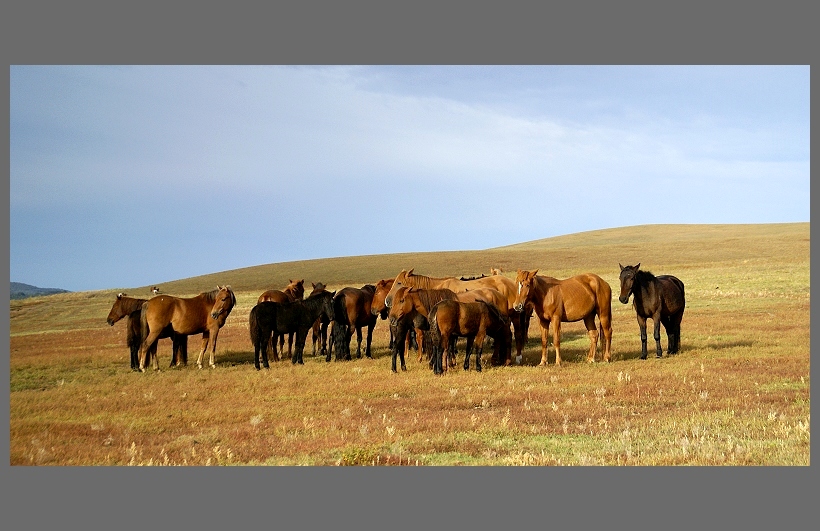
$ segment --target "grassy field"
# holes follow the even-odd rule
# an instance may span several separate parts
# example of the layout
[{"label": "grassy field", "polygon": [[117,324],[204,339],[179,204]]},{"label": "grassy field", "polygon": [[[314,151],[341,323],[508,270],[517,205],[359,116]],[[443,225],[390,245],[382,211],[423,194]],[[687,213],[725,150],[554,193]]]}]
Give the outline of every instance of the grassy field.
[{"label": "grassy field", "polygon": [[[169,369],[171,340],[159,341],[160,372],[131,372],[123,321],[110,328],[104,321],[118,291],[148,299],[150,285],[10,301],[10,465],[787,465],[810,465],[810,224],[765,225],[656,225],[595,231],[479,251],[352,257],[272,264],[163,283],[162,292],[187,297],[228,283],[236,290],[238,302],[219,335],[215,369],[196,369],[199,337],[189,338],[189,366]],[[433,276],[488,274],[490,267],[500,267],[511,277],[519,267],[562,278],[583,272],[598,273],[613,289],[613,363],[585,363],[588,340],[581,322],[563,325],[561,366],[540,367],[540,326],[533,318],[522,366],[492,367],[485,360],[484,373],[458,370],[438,378],[411,354],[407,373],[391,373],[387,322],[379,320],[374,333],[374,359],[327,363],[307,345],[304,367],[281,361],[266,371],[254,371],[247,317],[262,290],[285,287],[289,279],[304,279],[308,293],[312,282],[324,282],[332,290],[394,277],[402,268]],[[637,264],[657,274],[676,274],[686,285],[687,304],[682,326],[681,353],[670,358],[639,360],[640,338],[633,308],[618,303],[618,264]]]}]

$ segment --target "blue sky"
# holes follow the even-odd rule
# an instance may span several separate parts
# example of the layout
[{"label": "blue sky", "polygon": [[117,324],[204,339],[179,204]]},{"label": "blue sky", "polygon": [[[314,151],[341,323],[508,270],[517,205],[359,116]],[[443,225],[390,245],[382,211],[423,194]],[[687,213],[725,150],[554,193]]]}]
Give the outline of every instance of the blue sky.
[{"label": "blue sky", "polygon": [[10,278],[14,281],[75,291],[136,287],[261,264],[327,257],[488,248],[583,231],[652,223],[760,223],[810,221],[809,66],[501,66],[497,67],[271,66],[11,66],[10,71]]}]

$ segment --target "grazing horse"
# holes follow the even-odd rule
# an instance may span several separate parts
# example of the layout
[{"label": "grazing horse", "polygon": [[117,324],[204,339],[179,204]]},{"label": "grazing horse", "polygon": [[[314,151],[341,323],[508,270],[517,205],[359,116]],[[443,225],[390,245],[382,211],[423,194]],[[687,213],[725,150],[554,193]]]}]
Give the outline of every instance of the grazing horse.
[{"label": "grazing horse", "polygon": [[680,346],[680,328],[685,306],[684,283],[673,275],[653,275],[650,271],[639,271],[640,263],[634,266],[619,266],[621,270],[620,275],[620,303],[627,304],[630,295],[633,295],[633,303],[640,329],[642,348],[641,359],[647,359],[647,339],[646,322],[648,318],[653,319],[654,327],[653,335],[656,343],[656,357],[662,357],[662,349],[660,341],[660,323],[664,326],[668,337],[667,355],[677,354]]},{"label": "grazing horse", "polygon": [[[261,351],[264,367],[268,369],[267,343],[275,332],[279,334],[291,333],[295,334],[296,346],[291,359],[293,364],[303,364],[303,352],[308,332],[319,317],[323,315],[333,321],[334,314],[332,301],[335,293],[324,290],[310,295],[307,299],[290,302],[261,301],[251,311],[249,318],[250,337],[255,349],[255,367],[259,369],[259,355]],[[279,361],[278,355],[274,349],[274,361]]]},{"label": "grazing horse", "polygon": [[[131,370],[139,370],[139,350],[141,342],[141,329],[140,314],[142,306],[148,300],[129,297],[124,293],[119,293],[110,311],[106,321],[111,326],[121,319],[127,316],[127,330],[126,343],[130,350]],[[187,337],[174,332],[173,328],[169,324],[162,331],[158,338],[172,338],[173,353],[170,367],[182,364],[187,365]],[[156,356],[157,344],[155,343],[147,356]]]},{"label": "grazing horse", "polygon": [[[415,287],[421,289],[449,289],[457,293],[480,288],[492,288],[500,292],[507,299],[507,306],[501,310],[506,312],[512,323],[516,339],[516,359],[520,361],[522,357],[522,351],[527,339],[529,308],[520,314],[515,310],[514,305],[517,296],[516,285],[510,278],[502,275],[492,275],[473,280],[463,281],[454,277],[429,277],[422,275],[416,275],[411,268],[409,271],[403,270],[395,277],[393,285],[385,298],[385,302],[388,307],[392,305],[392,300],[397,290],[402,287]],[[505,364],[511,364],[510,358]]]},{"label": "grazing horse", "polygon": [[160,290],[159,291],[159,287],[155,286],[151,288],[151,292],[155,295],[159,294]]},{"label": "grazing horse", "polygon": [[496,306],[483,301],[463,302],[456,300],[445,300],[436,304],[430,311],[428,318],[434,349],[434,374],[440,374],[447,371],[449,363],[443,356],[449,356],[449,342],[451,337],[467,337],[467,345],[463,370],[468,370],[471,351],[475,347],[476,371],[481,371],[481,356],[486,335],[493,337],[496,349],[502,352],[511,350],[512,337],[510,329],[510,320],[506,313],[499,310]]},{"label": "grazing horse", "polygon": [[[601,277],[590,273],[578,275],[564,280],[543,276],[537,276],[537,271],[526,271],[518,269],[516,280],[518,292],[515,302],[516,311],[523,311],[526,303],[531,302],[541,324],[542,354],[540,366],[547,365],[548,337],[550,323],[554,323],[553,336],[553,343],[556,353],[556,365],[560,365],[560,326],[562,322],[572,322],[583,320],[590,339],[588,362],[595,362],[599,336],[603,335],[604,361],[611,361],[611,288]],[[595,315],[599,318],[599,330],[595,330]]]},{"label": "grazing horse", "polygon": [[[289,280],[289,284],[282,290],[268,290],[262,293],[258,298],[258,302],[268,301],[277,302],[292,302],[298,300],[302,300],[304,296],[304,279],[299,280]],[[279,360],[279,355],[276,351],[277,335],[279,338],[279,353],[283,352],[284,346],[284,335],[279,336],[275,331],[270,345],[274,359]],[[288,334],[288,356],[291,355],[293,339],[293,334]]]},{"label": "grazing horse", "polygon": [[[336,348],[336,360],[351,360],[350,342],[355,328],[357,339],[357,358],[361,358],[362,328],[367,327],[365,355],[372,360],[371,350],[372,332],[378,317],[371,312],[371,304],[376,289],[374,285],[368,284],[360,288],[346,287],[338,291],[333,299],[334,313],[335,317],[331,325],[333,327],[331,334],[333,341],[331,349]],[[328,351],[325,361],[330,361],[332,352]]]},{"label": "grazing horse", "polygon": [[[202,361],[206,350],[210,346],[209,366],[215,368],[214,357],[218,333],[236,303],[236,298],[230,286],[217,286],[216,290],[203,293],[191,298],[182,298],[165,295],[154,297],[143,304],[141,315],[141,332],[142,342],[139,354],[139,370],[144,372],[146,364],[146,353],[156,342],[163,330],[170,325],[177,334],[188,335],[202,333],[202,347],[197,360],[197,366],[202,369]],[[157,358],[154,357],[154,369],[159,370]]]},{"label": "grazing horse", "polygon": [[[327,354],[327,332],[329,321],[325,316],[321,316],[313,324],[311,337],[313,349],[313,356],[317,356],[317,343],[319,343],[320,348],[320,352],[323,356]],[[323,291],[326,291],[326,285],[320,282],[318,283],[312,283],[313,289],[309,295]]]}]

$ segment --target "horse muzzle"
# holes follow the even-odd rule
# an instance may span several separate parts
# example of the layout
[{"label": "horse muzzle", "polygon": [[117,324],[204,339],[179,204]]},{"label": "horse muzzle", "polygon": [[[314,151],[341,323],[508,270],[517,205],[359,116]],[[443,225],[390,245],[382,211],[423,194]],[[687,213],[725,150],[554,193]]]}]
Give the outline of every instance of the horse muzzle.
[{"label": "horse muzzle", "polygon": [[524,304],[515,304],[514,306],[514,310],[519,313],[523,311],[524,309]]},{"label": "horse muzzle", "polygon": [[624,296],[623,295],[619,297],[619,301],[623,304],[627,304],[629,299],[629,295],[627,294],[628,295]]}]

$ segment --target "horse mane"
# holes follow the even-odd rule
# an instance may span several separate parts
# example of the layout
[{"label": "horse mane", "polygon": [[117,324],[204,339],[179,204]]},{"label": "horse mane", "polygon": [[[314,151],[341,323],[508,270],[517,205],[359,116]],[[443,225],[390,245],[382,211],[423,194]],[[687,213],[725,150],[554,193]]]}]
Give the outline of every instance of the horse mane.
[{"label": "horse mane", "polygon": [[369,292],[371,295],[375,294],[376,288],[373,284],[367,284],[359,288],[363,291]]},{"label": "horse mane", "polygon": [[124,296],[119,299],[123,305],[123,310],[127,316],[134,312],[140,310],[142,305],[148,299],[141,299]]},{"label": "horse mane", "polygon": [[649,271],[641,270],[640,269],[635,272],[635,281],[639,284],[644,284],[650,282],[654,282],[658,278]]},{"label": "horse mane", "polygon": [[[213,304],[216,302],[216,298],[218,294],[222,290],[218,288],[211,291],[207,292],[200,293],[200,296],[204,297],[208,303]],[[234,292],[230,286],[224,286],[222,289],[227,289],[231,293],[233,306],[236,304],[236,298]]]},{"label": "horse mane", "polygon": [[452,290],[446,289],[424,289],[422,290],[413,290],[414,293],[417,293],[421,302],[428,311],[437,303],[443,300],[450,300],[456,298],[456,294]]}]

